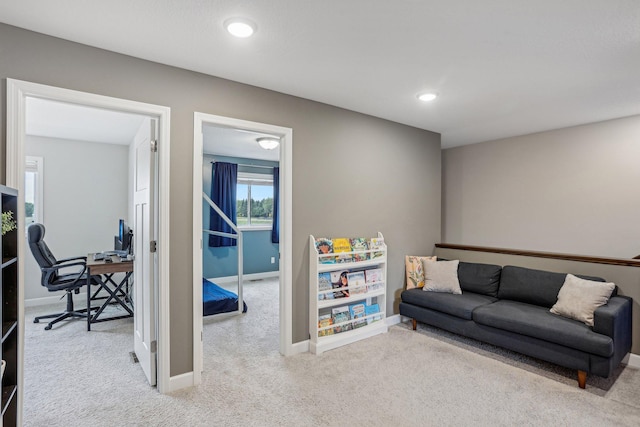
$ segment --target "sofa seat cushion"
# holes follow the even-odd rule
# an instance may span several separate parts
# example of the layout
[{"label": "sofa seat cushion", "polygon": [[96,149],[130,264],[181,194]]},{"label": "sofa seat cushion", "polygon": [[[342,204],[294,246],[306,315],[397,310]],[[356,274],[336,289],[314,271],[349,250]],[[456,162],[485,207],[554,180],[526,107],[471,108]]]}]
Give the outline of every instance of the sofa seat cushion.
[{"label": "sofa seat cushion", "polygon": [[480,306],[473,311],[473,320],[480,324],[540,339],[603,357],[610,357],[613,353],[613,340],[608,336],[596,333],[589,327],[583,323],[550,313],[548,308],[512,301],[502,300],[494,303],[489,306]]},{"label": "sofa seat cushion", "polygon": [[472,320],[472,312],[478,307],[495,302],[497,299],[489,296],[468,292],[464,292],[461,294],[456,294],[436,292],[426,292],[419,288],[402,291],[401,298],[403,302],[419,306],[441,312],[468,320]]}]

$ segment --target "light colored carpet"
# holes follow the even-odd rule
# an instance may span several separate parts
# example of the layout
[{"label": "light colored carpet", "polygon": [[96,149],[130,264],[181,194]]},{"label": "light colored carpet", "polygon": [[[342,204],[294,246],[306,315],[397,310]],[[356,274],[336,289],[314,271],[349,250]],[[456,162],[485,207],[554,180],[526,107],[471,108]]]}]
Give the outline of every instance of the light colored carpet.
[{"label": "light colored carpet", "polygon": [[26,329],[24,426],[343,426],[347,425],[392,426],[490,425],[495,426],[529,425],[534,426],[640,426],[640,371],[630,368],[620,368],[613,379],[588,378],[586,391],[578,388],[573,372],[430,328],[420,327],[416,333],[406,324],[393,326],[388,333],[315,356],[307,353],[285,358],[278,353],[277,281],[261,281],[245,285],[246,315],[204,321],[204,372],[201,386],[163,396],[147,385],[139,366],[131,361],[129,354],[132,348],[132,323],[131,319],[95,324],[88,333],[83,322],[68,322],[48,332],[30,321],[36,313],[51,311],[52,307],[28,309]]}]

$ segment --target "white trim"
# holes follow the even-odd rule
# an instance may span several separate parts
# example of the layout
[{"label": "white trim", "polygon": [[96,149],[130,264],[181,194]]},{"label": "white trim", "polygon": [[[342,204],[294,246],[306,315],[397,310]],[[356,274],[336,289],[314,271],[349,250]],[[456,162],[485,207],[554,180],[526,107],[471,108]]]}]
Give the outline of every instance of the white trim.
[{"label": "white trim", "polygon": [[[35,164],[35,168],[36,176],[34,201],[35,211],[35,222],[41,223],[45,223],[44,214],[44,204],[43,200],[44,188],[44,158],[40,156],[25,156],[25,163],[31,163]],[[25,172],[26,170],[26,164],[25,166]]]},{"label": "white trim", "polygon": [[[243,274],[243,282],[246,283],[247,281],[258,280],[273,278],[277,278],[279,275],[279,271],[273,271],[269,272],[265,272],[248,274]],[[207,279],[217,284],[237,283],[238,279],[237,275],[233,276],[229,276],[212,278]]]},{"label": "white trim", "polygon": [[272,226],[238,226],[239,230],[244,232],[261,231],[268,231],[272,230]]},{"label": "white trim", "polygon": [[[169,195],[170,113],[170,108],[161,106],[72,90],[12,79],[7,79],[6,146],[6,181],[7,185],[18,189],[18,225],[24,229],[24,155],[26,108],[26,97],[32,97],[152,116],[159,120],[159,192],[158,211],[159,225],[158,248],[158,287],[158,351],[157,388],[162,393],[166,393],[169,385],[170,369],[169,269],[170,265],[169,236]],[[18,424],[21,424],[22,413],[24,356],[20,356],[18,364],[19,375]],[[19,314],[19,318],[24,318],[24,263],[19,263]],[[19,321],[19,353],[24,355],[24,323]],[[25,239],[19,239],[18,252],[20,259],[24,259],[25,249]]]},{"label": "white trim", "polygon": [[205,123],[229,128],[240,129],[270,134],[281,138],[280,151],[280,227],[280,264],[279,319],[280,353],[286,356],[295,354],[292,339],[292,222],[292,154],[293,130],[289,128],[197,112],[194,112],[193,190],[193,300],[194,314],[193,325],[194,385],[200,384],[203,361],[202,354],[202,301],[201,282],[202,262],[202,183],[203,141],[202,128]]},{"label": "white trim", "polygon": [[403,320],[403,316],[402,316],[398,314],[394,314],[396,315],[392,315],[385,318],[385,323],[386,323],[388,327],[401,323]]},{"label": "white trim", "polygon": [[185,373],[170,377],[167,383],[166,389],[164,393],[170,393],[174,391],[190,387],[193,385],[193,371]]},{"label": "white trim", "polygon": [[626,366],[632,367],[638,369],[640,369],[640,355],[635,354],[631,353],[629,353],[623,358],[622,363],[628,365]]},{"label": "white trim", "polygon": [[[61,308],[63,303],[65,302],[61,302],[60,296],[47,296],[49,297],[44,297],[28,299],[24,299],[24,304],[25,308],[28,307],[44,306],[45,305],[57,304],[57,303],[61,304]],[[86,293],[82,292],[76,296],[73,302],[86,300]],[[81,296],[85,294],[85,297]]]},{"label": "white trim", "polygon": [[292,353],[289,355],[292,355],[309,352],[310,350],[310,340],[308,339],[303,341],[299,342],[293,344],[291,350]]}]

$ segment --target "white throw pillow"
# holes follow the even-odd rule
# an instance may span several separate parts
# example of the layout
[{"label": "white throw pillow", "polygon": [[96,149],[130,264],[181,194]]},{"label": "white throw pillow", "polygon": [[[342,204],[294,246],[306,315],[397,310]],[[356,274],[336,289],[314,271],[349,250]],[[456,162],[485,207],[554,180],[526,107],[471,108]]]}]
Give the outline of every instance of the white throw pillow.
[{"label": "white throw pillow", "polygon": [[458,260],[448,261],[437,261],[424,259],[423,262],[425,281],[423,288],[424,291],[428,291],[458,294],[462,294],[458,278]]},{"label": "white throw pillow", "polygon": [[594,313],[597,308],[607,303],[616,285],[610,282],[601,282],[582,279],[571,274],[567,274],[563,285],[558,294],[558,299],[555,305],[550,309],[551,313],[574,319],[582,322],[590,326],[594,326]]}]

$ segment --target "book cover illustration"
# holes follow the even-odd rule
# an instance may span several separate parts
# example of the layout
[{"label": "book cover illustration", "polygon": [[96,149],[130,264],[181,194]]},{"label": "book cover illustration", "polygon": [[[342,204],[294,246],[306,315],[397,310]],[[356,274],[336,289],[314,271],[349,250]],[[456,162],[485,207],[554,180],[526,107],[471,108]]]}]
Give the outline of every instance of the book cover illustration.
[{"label": "book cover illustration", "polygon": [[382,320],[381,319],[381,315],[379,315],[375,316],[375,314],[380,312],[378,304],[373,304],[369,305],[365,305],[365,314],[367,317],[367,324],[370,324],[376,321]]},{"label": "book cover illustration", "polygon": [[333,243],[331,239],[327,238],[316,238],[315,242],[315,246],[317,251],[319,255],[319,263],[325,264],[328,263],[335,263],[335,256],[327,256],[333,253]]},{"label": "book cover illustration", "polygon": [[352,252],[352,249],[349,238],[332,238],[333,246],[333,253],[338,254],[335,258],[336,258],[336,262],[341,263],[352,262],[353,258],[352,254],[349,252]]},{"label": "book cover illustration", "polygon": [[369,269],[365,271],[365,275],[367,286],[367,290],[370,291],[380,289],[384,286],[383,268],[375,268],[373,269]]},{"label": "book cover illustration", "polygon": [[333,319],[330,313],[325,315],[319,316],[318,321],[318,336],[320,337],[322,336],[333,335],[334,331],[333,328],[328,328],[320,330],[320,328],[324,328],[333,325]]},{"label": "book cover illustration", "polygon": [[333,292],[333,297],[338,298],[349,297],[350,294],[349,289],[348,275],[349,273],[348,269],[343,271],[331,272],[331,281],[333,290],[344,288],[343,290]]},{"label": "book cover illustration", "polygon": [[339,326],[338,324],[345,322],[349,322],[351,320],[350,317],[349,306],[343,306],[341,307],[336,307],[332,309],[332,316],[334,325],[338,325],[334,327],[334,333],[339,333],[353,329],[351,323],[345,323]]},{"label": "book cover illustration", "polygon": [[366,314],[365,307],[365,303],[356,303],[358,304],[353,304],[349,306],[350,315],[352,320],[360,319],[354,322],[352,327],[357,328],[365,326],[368,324],[365,318]]},{"label": "book cover illustration", "polygon": [[[363,251],[367,251],[369,248],[368,243],[366,238],[362,237],[358,237],[354,238],[350,238],[351,247],[353,252]],[[354,253],[352,257],[355,262],[369,260],[369,255],[368,251],[363,253]]]},{"label": "book cover illustration", "polygon": [[[382,249],[385,245],[384,242],[384,238],[371,238],[369,244],[369,249],[372,250]],[[384,252],[373,251],[375,252],[371,252],[371,258],[375,258],[384,256]]]},{"label": "book cover illustration", "polygon": [[365,278],[365,271],[356,271],[347,273],[347,278],[349,289],[351,295],[355,294],[366,293],[367,288]]},{"label": "book cover illustration", "polygon": [[[318,291],[320,292],[329,290],[333,289],[331,280],[331,276],[329,272],[323,272],[318,274]],[[318,300],[328,299],[332,299],[335,297],[331,291],[327,293],[318,293]]]}]

